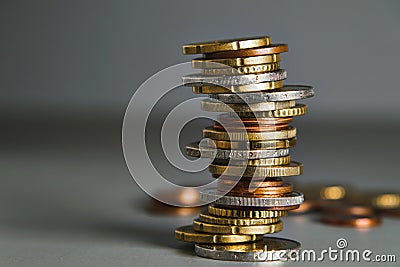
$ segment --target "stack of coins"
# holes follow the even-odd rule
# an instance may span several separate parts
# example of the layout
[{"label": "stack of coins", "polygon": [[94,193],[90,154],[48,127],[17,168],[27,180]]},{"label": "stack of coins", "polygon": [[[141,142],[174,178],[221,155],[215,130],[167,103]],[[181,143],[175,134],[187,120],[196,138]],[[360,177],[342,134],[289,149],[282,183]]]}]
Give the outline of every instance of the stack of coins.
[{"label": "stack of coins", "polygon": [[280,68],[280,54],[289,50],[287,44],[271,44],[270,37],[260,37],[183,45],[183,54],[203,54],[202,58],[192,59],[192,67],[200,70],[200,74],[194,74],[183,77],[183,82],[192,87],[195,94],[209,94],[209,99],[202,101],[201,106],[204,111],[221,112],[219,119],[214,125],[203,130],[203,137],[211,139],[213,144],[208,147],[194,143],[187,146],[188,155],[196,157],[206,157],[214,159],[209,168],[212,176],[218,179],[218,187],[205,190],[199,195],[203,201],[214,200],[192,225],[176,229],[175,234],[178,240],[195,243],[195,251],[198,256],[222,260],[249,261],[265,261],[280,260],[286,251],[299,249],[300,245],[297,241],[263,236],[281,231],[283,226],[280,217],[284,216],[291,210],[298,208],[303,201],[303,194],[295,191],[290,183],[284,182],[282,177],[301,175],[303,168],[302,164],[291,160],[288,150],[296,145],[296,128],[289,125],[293,117],[305,114],[308,106],[301,104],[296,104],[296,100],[308,98],[314,95],[313,87],[298,85],[283,85],[283,81],[286,77],[286,70]]}]

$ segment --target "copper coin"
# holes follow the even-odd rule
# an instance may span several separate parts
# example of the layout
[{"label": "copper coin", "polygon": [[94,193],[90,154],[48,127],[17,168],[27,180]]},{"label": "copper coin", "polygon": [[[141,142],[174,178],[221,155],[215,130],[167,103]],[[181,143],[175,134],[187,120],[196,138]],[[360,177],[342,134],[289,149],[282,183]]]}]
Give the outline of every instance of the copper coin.
[{"label": "copper coin", "polygon": [[248,188],[250,185],[250,183],[254,183],[255,186],[260,187],[280,186],[283,185],[283,180],[280,178],[271,179],[265,180],[265,178],[261,178],[264,179],[259,181],[256,180],[254,181],[250,179],[240,179],[238,182],[236,178],[231,178],[224,176],[225,177],[220,177],[218,180],[218,186],[221,185],[232,186],[230,185],[236,184],[236,187],[244,187]]},{"label": "copper coin", "polygon": [[[280,211],[289,210],[293,210],[298,208],[300,206],[298,205],[294,205],[292,206],[282,206],[264,207],[261,208],[257,207],[251,207],[239,206],[235,206],[235,209],[238,210],[282,210]],[[214,207],[219,207],[228,209],[232,209],[232,206],[213,204],[216,206]]]},{"label": "copper coin", "polygon": [[382,221],[381,217],[377,215],[365,216],[361,216],[345,214],[344,215],[338,214],[325,214],[321,219],[322,222],[328,224],[338,226],[346,226],[358,228],[367,228],[374,227],[379,225],[383,222]]},{"label": "copper coin", "polygon": [[372,207],[368,206],[356,205],[341,205],[343,206],[331,207],[326,207],[323,209],[323,213],[326,214],[336,214],[345,215],[364,216],[371,216],[376,215],[375,211]]},{"label": "copper coin", "polygon": [[207,59],[230,58],[239,58],[255,56],[259,56],[271,54],[279,54],[284,52],[288,52],[288,45],[286,44],[274,44],[269,46],[249,49],[234,50],[228,51],[224,51],[211,53],[203,54],[203,58]]},{"label": "copper coin", "polygon": [[318,202],[314,200],[307,200],[300,204],[299,208],[295,210],[291,210],[290,213],[295,214],[301,214],[310,212],[314,211],[318,209]]},{"label": "copper coin", "polygon": [[[278,125],[258,126],[244,126],[244,129],[248,132],[258,132],[273,131],[282,130],[288,128],[289,125],[287,124],[280,124]],[[238,131],[243,130],[243,127],[237,126],[233,126],[225,125],[224,127],[217,123],[214,123],[214,130],[219,130],[234,131]]]},{"label": "copper coin", "polygon": [[148,204],[146,209],[148,213],[153,214],[169,216],[182,216],[180,217],[192,216],[197,214],[204,208],[202,207],[178,207],[165,204],[154,199],[151,199]]},{"label": "copper coin", "polygon": [[[251,188],[250,189],[248,185],[246,186],[236,186],[231,189],[229,193],[234,193],[250,195],[280,195],[289,193],[293,191],[293,187],[290,183],[285,183],[280,186],[271,186]],[[226,187],[222,185],[221,187],[222,191],[226,188]],[[218,186],[218,189],[220,189],[220,186]]]},{"label": "copper coin", "polygon": [[267,125],[272,125],[289,123],[293,121],[293,117],[275,118],[261,118],[251,117],[243,118],[237,119],[239,118],[232,117],[225,115],[221,115],[217,118],[219,118],[219,120],[225,123],[236,123],[240,124],[242,123],[246,125],[246,124]]}]

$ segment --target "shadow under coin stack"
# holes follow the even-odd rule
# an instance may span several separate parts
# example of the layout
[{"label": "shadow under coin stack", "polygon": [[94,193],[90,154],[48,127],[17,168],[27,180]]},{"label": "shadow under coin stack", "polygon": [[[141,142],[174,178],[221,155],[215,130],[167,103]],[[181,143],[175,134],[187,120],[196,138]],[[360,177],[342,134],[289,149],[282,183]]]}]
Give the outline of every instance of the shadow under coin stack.
[{"label": "shadow under coin stack", "polygon": [[188,155],[198,157],[209,157],[214,159],[208,170],[218,179],[218,188],[201,191],[200,197],[205,201],[214,200],[192,225],[176,228],[175,235],[178,240],[195,243],[195,253],[200,256],[220,260],[245,261],[274,261],[281,260],[285,253],[300,249],[300,243],[291,240],[263,236],[281,231],[283,226],[280,217],[284,216],[291,210],[298,208],[303,200],[303,193],[293,191],[292,185],[283,181],[281,177],[300,175],[303,168],[302,164],[291,160],[288,150],[296,144],[296,129],[289,125],[293,117],[305,114],[308,108],[304,105],[295,103],[296,100],[308,98],[314,95],[313,88],[309,86],[293,85],[284,86],[283,81],[286,77],[286,71],[280,68],[280,54],[289,50],[287,44],[271,44],[269,37],[227,40],[187,45],[183,46],[183,54],[203,54],[202,58],[192,60],[193,68],[200,69],[200,73],[183,77],[184,84],[193,86],[193,93],[208,94],[210,98],[201,103],[203,110],[215,112],[226,112],[218,116],[221,124],[215,122],[213,127],[209,127],[203,130],[203,137],[212,139],[215,145],[208,148],[195,143],[186,146]]}]

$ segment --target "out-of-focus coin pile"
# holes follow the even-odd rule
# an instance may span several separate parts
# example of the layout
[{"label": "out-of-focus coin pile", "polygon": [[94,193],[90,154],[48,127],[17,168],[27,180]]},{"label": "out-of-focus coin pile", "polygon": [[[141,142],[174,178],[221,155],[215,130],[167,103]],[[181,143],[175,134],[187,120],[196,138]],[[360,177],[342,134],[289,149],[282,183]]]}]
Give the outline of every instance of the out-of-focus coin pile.
[{"label": "out-of-focus coin pile", "polygon": [[214,259],[242,261],[265,261],[280,260],[275,257],[260,257],[260,254],[267,255],[300,248],[299,242],[277,238],[264,238],[264,234],[272,234],[281,231],[283,227],[280,217],[287,215],[288,211],[296,209],[303,201],[303,194],[294,190],[291,184],[283,181],[282,177],[302,175],[303,164],[291,160],[288,150],[296,145],[296,128],[289,125],[293,117],[305,114],[308,106],[295,102],[315,95],[312,87],[300,85],[282,85],[287,76],[286,71],[280,68],[280,54],[289,50],[287,44],[271,44],[270,37],[257,37],[248,39],[226,40],[187,45],[183,46],[183,54],[203,54],[203,58],[192,59],[193,68],[200,70],[200,74],[194,74],[183,77],[184,84],[193,88],[193,92],[199,94],[208,94],[210,98],[202,101],[201,108],[206,111],[224,113],[219,115],[219,119],[214,125],[203,130],[203,137],[211,139],[213,143],[204,146],[194,143],[187,146],[188,156],[212,158],[213,160],[209,167],[212,176],[218,179],[218,187],[201,191],[200,198],[207,202],[213,201],[192,225],[176,228],[175,235],[178,240],[196,243],[195,250],[197,255]]},{"label": "out-of-focus coin pile", "polygon": [[320,213],[320,222],[328,225],[353,227],[365,229],[381,225],[384,216],[393,217],[400,217],[400,194],[388,192],[372,192],[356,190],[350,186],[338,185],[309,185],[300,189],[307,195],[306,200],[300,205],[299,209],[289,212],[293,214]]}]

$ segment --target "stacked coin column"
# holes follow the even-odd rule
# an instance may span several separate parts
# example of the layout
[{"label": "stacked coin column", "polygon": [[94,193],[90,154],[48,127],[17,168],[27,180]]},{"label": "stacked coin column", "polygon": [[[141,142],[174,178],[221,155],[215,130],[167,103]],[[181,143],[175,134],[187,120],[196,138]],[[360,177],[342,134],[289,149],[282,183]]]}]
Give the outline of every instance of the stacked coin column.
[{"label": "stacked coin column", "polygon": [[291,184],[283,181],[282,177],[301,175],[303,167],[299,162],[291,161],[289,151],[296,144],[296,129],[289,124],[294,116],[306,114],[307,107],[294,101],[314,96],[313,88],[309,86],[289,85],[284,86],[283,81],[286,77],[286,71],[280,68],[280,54],[289,50],[287,44],[271,44],[269,36],[245,39],[227,40],[187,45],[183,47],[184,54],[203,54],[203,57],[192,61],[193,68],[200,69],[200,74],[185,76],[183,83],[193,85],[193,93],[208,94],[210,98],[201,103],[203,110],[214,112],[225,112],[218,117],[221,123],[215,122],[213,126],[203,130],[203,137],[212,139],[215,147],[199,147],[198,142],[187,146],[188,155],[198,157],[209,157],[214,159],[209,169],[213,177],[218,178],[218,187],[202,191],[201,198],[206,201],[214,200],[192,225],[176,229],[176,238],[183,241],[194,242],[196,254],[204,257],[222,260],[249,261],[264,261],[281,260],[282,252],[299,249],[300,244],[295,241],[278,238],[264,237],[265,234],[271,234],[281,231],[283,226],[280,217],[285,216],[289,210],[297,209],[304,199],[302,193],[294,191]]}]

